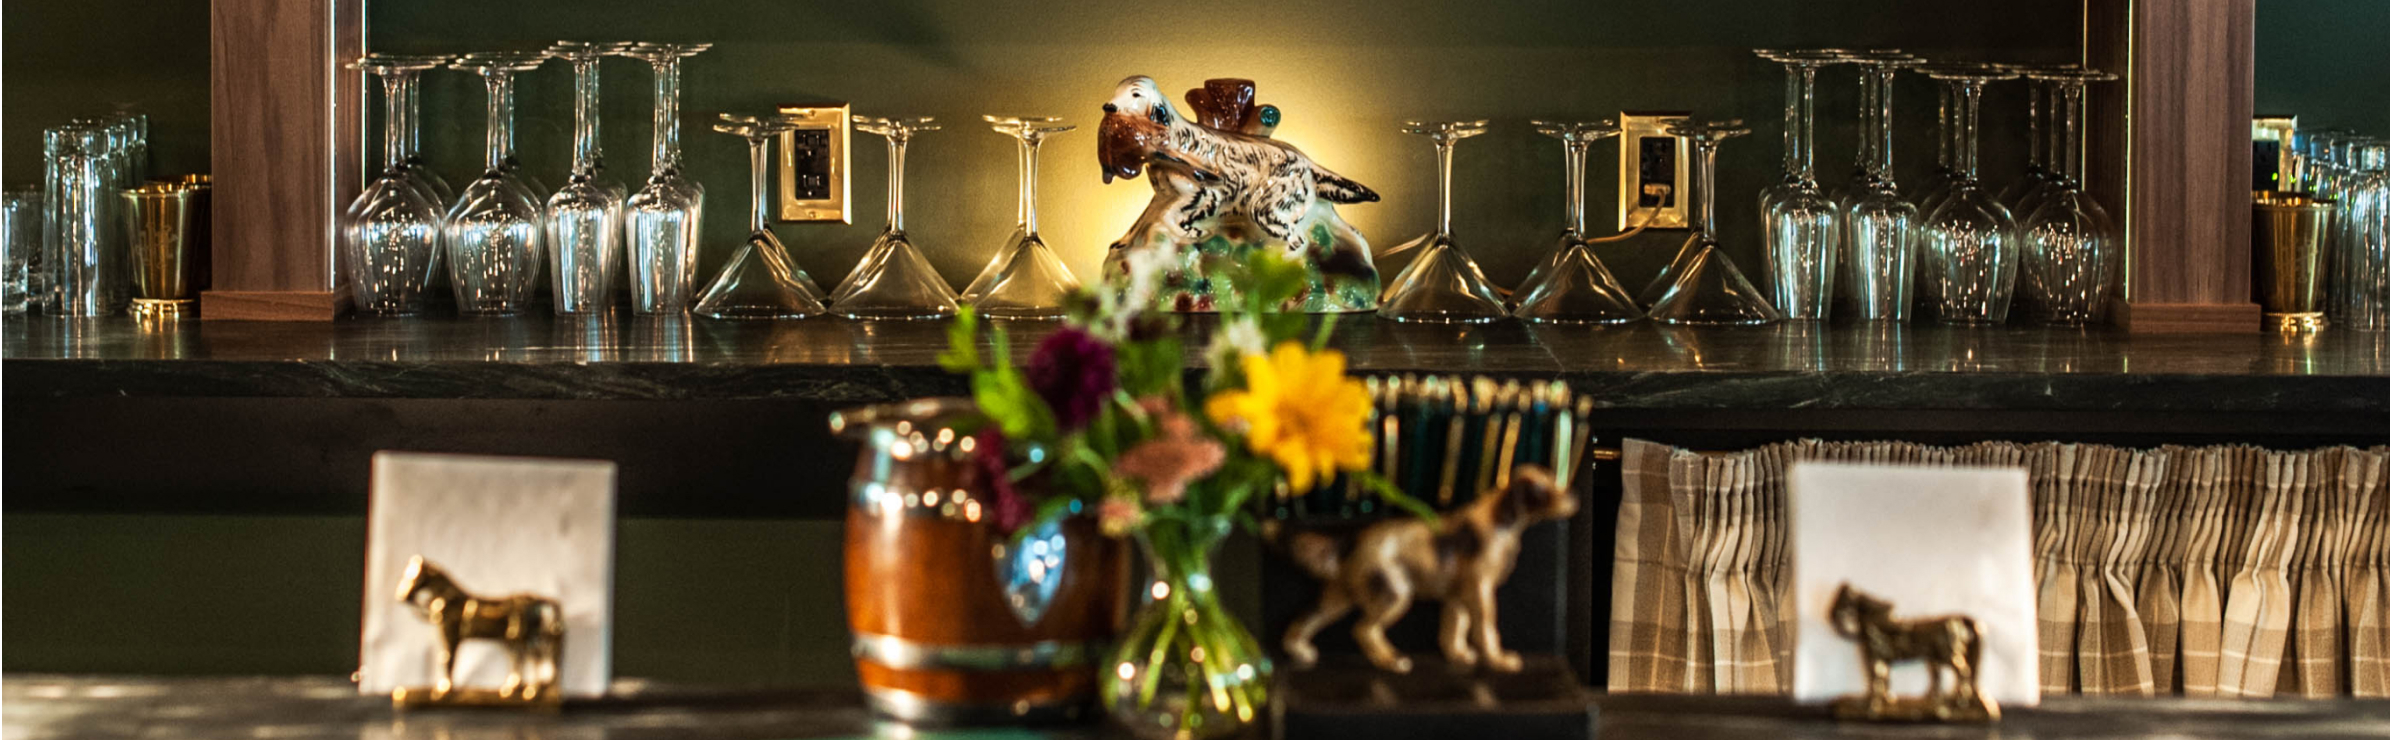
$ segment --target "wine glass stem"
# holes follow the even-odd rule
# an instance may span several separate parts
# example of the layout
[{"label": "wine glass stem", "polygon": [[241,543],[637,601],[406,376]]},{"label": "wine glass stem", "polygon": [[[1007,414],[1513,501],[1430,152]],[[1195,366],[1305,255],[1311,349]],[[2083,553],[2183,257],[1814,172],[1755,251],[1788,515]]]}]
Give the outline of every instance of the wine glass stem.
[{"label": "wine glass stem", "polygon": [[407,152],[405,131],[411,124],[405,79],[409,73],[401,70],[381,70],[385,96],[386,116],[384,135],[385,175],[396,175],[403,167]]},{"label": "wine glass stem", "polygon": [[1803,182],[1814,183],[1814,161],[1815,81],[1818,67],[1811,65],[1803,65],[1800,70],[1797,113],[1797,137],[1793,143],[1797,151],[1792,155],[1796,174]]},{"label": "wine glass stem", "polygon": [[596,57],[573,60],[576,85],[574,147],[574,172],[581,175],[593,175],[600,166],[601,153],[600,122],[597,108],[599,99],[599,66]]},{"label": "wine glass stem", "polygon": [[1588,157],[1589,143],[1581,140],[1564,140],[1564,160],[1566,223],[1568,229],[1580,235],[1587,234],[1584,188],[1585,169]]},{"label": "wine glass stem", "polygon": [[1893,67],[1883,66],[1872,69],[1875,91],[1872,101],[1876,109],[1874,126],[1875,142],[1873,147],[1875,174],[1887,188],[1895,184],[1892,136],[1893,132]]},{"label": "wine glass stem", "polygon": [[1877,97],[1876,80],[1872,67],[1863,67],[1860,73],[1860,112],[1859,141],[1856,147],[1857,166],[1860,171],[1871,175],[1875,173],[1876,159],[1877,128],[1881,125],[1878,109],[1875,103]]},{"label": "wine glass stem", "polygon": [[1034,134],[1024,131],[1019,138],[1020,177],[1018,213],[1019,225],[1025,234],[1034,236],[1039,233],[1036,204],[1037,172],[1038,153],[1041,142]]},{"label": "wine glass stem", "polygon": [[2047,171],[2044,147],[2045,128],[2043,118],[2045,83],[2037,80],[2028,79],[2029,149],[2028,171]]},{"label": "wine glass stem", "polygon": [[1956,135],[1956,127],[1953,121],[1953,111],[1954,82],[1946,80],[1939,82],[1937,110],[1937,167],[1944,172],[1950,172],[1955,169],[1953,140]]},{"label": "wine glass stem", "polygon": [[488,93],[488,107],[485,145],[487,170],[493,174],[502,170],[513,155],[514,86],[511,72],[497,69],[484,70]]},{"label": "wine glass stem", "polygon": [[652,60],[655,77],[655,98],[653,151],[651,159],[651,169],[654,174],[660,174],[677,167],[679,154],[679,118],[678,114],[679,96],[679,58],[666,56]]},{"label": "wine glass stem", "polygon": [[1801,170],[1802,139],[1806,134],[1801,130],[1803,79],[1804,73],[1809,69],[1805,64],[1789,63],[1785,65],[1784,151],[1783,170],[1789,176],[1798,177]]},{"label": "wine glass stem", "polygon": [[2060,150],[2058,167],[2062,180],[2073,187],[2080,188],[2083,184],[2083,154],[2081,130],[2084,125],[2084,111],[2082,103],[2084,86],[2082,82],[2066,81],[2058,92],[2062,95],[2064,124],[2059,127],[2063,145]]},{"label": "wine glass stem", "polygon": [[1714,187],[1716,172],[1717,141],[1707,138],[1694,138],[1693,143],[1696,159],[1691,186],[1691,204],[1695,210],[1692,216],[1704,243],[1715,243],[1714,214]]},{"label": "wine glass stem", "polygon": [[1449,236],[1452,232],[1451,214],[1452,210],[1452,178],[1455,141],[1450,139],[1438,139],[1436,143],[1438,162],[1438,234]]},{"label": "wine glass stem", "polygon": [[413,160],[420,154],[420,83],[417,73],[412,70],[401,70],[395,72],[403,92],[398,103],[404,110],[404,121],[398,130],[402,150],[401,159]]},{"label": "wine glass stem", "polygon": [[1952,145],[1955,154],[1950,164],[1957,181],[1973,183],[1978,177],[1978,121],[1982,89],[1982,82],[1973,80],[1958,81],[1953,97],[1956,108],[1952,113],[1953,131]]},{"label": "wine glass stem", "polygon": [[760,134],[747,137],[750,148],[751,232],[764,232],[768,227],[766,215],[768,211],[766,174],[769,167],[769,145],[773,134]]},{"label": "wine glass stem", "polygon": [[900,131],[891,133],[888,137],[889,153],[888,231],[899,232],[904,231],[903,200],[905,161],[905,153],[908,135]]}]

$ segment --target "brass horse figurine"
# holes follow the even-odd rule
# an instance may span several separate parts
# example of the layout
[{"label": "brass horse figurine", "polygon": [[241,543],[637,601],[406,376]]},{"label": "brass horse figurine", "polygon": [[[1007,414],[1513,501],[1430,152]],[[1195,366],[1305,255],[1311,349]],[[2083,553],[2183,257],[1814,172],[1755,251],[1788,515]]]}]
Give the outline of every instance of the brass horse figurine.
[{"label": "brass horse figurine", "polygon": [[509,674],[498,696],[523,701],[553,700],[560,674],[558,661],[563,649],[564,620],[558,602],[525,593],[496,598],[478,597],[466,592],[444,571],[419,555],[412,558],[399,584],[397,598],[412,605],[437,630],[440,674],[431,698],[443,700],[452,692],[458,647],[464,640],[477,638],[503,640],[510,656]]},{"label": "brass horse figurine", "polygon": [[[1837,714],[1848,719],[1987,721],[1998,719],[1998,706],[1979,692],[1978,677],[1982,655],[1981,626],[1966,615],[1904,620],[1893,619],[1891,604],[1844,584],[1838,589],[1829,609],[1834,632],[1857,642],[1867,671],[1867,694],[1839,699],[1834,704]],[[1924,660],[1930,679],[1929,691],[1922,697],[1892,697],[1890,690],[1890,674],[1895,661]],[[1943,690],[1943,670],[1950,672],[1953,684],[1949,692]]]}]

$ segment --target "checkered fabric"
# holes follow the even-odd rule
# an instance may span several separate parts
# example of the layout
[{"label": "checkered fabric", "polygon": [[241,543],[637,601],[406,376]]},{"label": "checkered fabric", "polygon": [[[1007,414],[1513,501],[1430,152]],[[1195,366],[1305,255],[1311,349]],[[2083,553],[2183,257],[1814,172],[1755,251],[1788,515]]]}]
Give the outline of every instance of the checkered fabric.
[{"label": "checkered fabric", "polygon": [[1987,443],[1948,449],[1896,442],[1788,442],[1732,453],[1699,453],[1628,439],[1614,564],[1609,689],[1616,692],[1783,693],[1790,685],[1791,602],[1786,578],[1783,473],[1795,460],[2024,467],[2031,481],[2043,691],[2119,696],[2390,696],[2390,447],[2279,452],[2241,446],[2133,450],[2096,445]]}]

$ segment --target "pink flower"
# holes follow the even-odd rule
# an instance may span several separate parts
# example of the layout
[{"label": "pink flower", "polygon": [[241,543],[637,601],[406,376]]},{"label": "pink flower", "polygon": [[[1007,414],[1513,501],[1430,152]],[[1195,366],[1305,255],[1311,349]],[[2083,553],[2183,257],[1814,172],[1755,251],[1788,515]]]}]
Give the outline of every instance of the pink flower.
[{"label": "pink flower", "polygon": [[1142,524],[1143,510],[1133,498],[1109,497],[1099,504],[1097,510],[1099,527],[1104,534],[1115,537],[1124,536]]},{"label": "pink flower", "polygon": [[1168,505],[1183,500],[1186,484],[1217,471],[1224,461],[1224,446],[1217,441],[1204,436],[1194,421],[1184,414],[1173,411],[1159,416],[1157,435],[1128,449],[1114,463],[1114,474],[1144,483],[1146,502],[1155,505]]}]

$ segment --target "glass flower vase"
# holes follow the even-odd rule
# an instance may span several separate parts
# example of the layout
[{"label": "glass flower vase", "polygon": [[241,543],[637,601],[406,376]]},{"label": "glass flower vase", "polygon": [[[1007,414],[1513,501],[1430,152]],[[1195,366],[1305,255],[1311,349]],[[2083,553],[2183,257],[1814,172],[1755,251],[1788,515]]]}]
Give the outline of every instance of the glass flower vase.
[{"label": "glass flower vase", "polygon": [[1230,527],[1227,517],[1205,517],[1194,520],[1156,519],[1137,533],[1136,540],[1150,567],[1151,582],[1142,594],[1142,603],[1116,647],[1102,679],[1101,696],[1106,712],[1141,737],[1216,738],[1235,734],[1264,719],[1273,668],[1265,652],[1244,625],[1221,606],[1210,571],[1211,562]]}]

